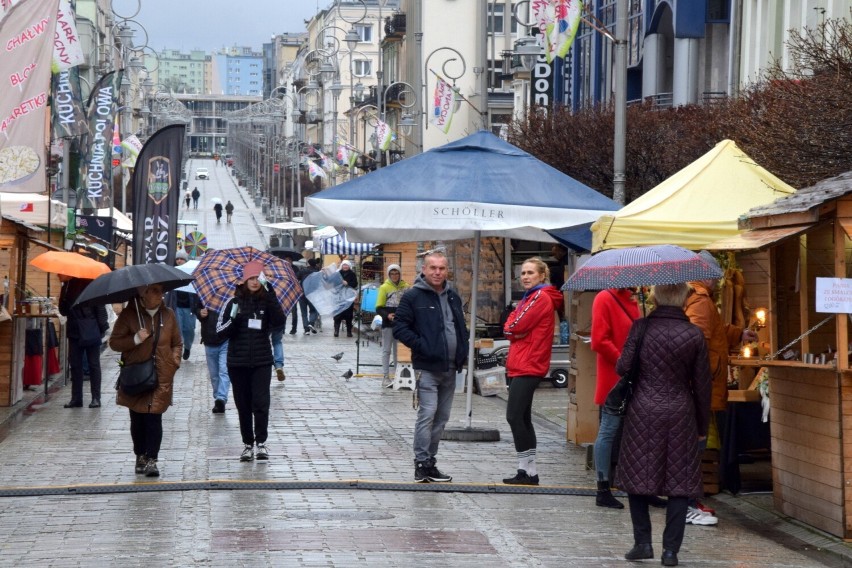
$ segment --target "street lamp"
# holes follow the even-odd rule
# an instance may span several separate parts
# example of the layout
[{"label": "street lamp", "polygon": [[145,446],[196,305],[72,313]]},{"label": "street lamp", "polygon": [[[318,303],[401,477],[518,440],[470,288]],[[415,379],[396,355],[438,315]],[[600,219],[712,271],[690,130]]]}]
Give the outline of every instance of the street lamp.
[{"label": "street lamp", "polygon": [[[386,114],[388,102],[387,97],[389,93],[393,93],[402,111],[401,115],[409,118],[404,126],[410,126],[414,124],[413,119],[409,111],[415,107],[417,103],[417,97],[415,88],[407,82],[398,81],[390,84],[385,91],[381,99],[382,105],[379,109],[382,122],[386,122]],[[385,163],[390,163],[389,154],[385,154]],[[382,167],[382,160],[378,160],[378,168]],[[402,121],[398,121],[398,126],[403,126]],[[400,87],[399,91],[395,91],[394,87]]]}]

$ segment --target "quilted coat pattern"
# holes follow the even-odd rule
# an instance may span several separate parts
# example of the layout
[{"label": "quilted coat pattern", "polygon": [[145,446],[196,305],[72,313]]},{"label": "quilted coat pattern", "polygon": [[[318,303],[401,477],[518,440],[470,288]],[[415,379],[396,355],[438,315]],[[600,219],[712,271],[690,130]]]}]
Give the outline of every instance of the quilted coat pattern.
[{"label": "quilted coat pattern", "polygon": [[[691,323],[680,308],[661,305],[648,316],[646,333],[640,354],[640,371],[626,416],[615,481],[617,486],[630,494],[699,497],[702,493],[697,437],[707,435],[710,408],[711,378],[706,341],[701,331]],[[616,368],[623,375],[631,364],[637,341],[634,324]]]}]

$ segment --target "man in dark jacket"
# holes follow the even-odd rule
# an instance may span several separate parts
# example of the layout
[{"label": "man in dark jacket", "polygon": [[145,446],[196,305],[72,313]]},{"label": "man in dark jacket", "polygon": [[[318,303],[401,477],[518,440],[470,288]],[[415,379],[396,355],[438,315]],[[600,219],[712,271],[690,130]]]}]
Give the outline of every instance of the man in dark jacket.
[{"label": "man in dark jacket", "polygon": [[447,482],[453,479],[436,468],[436,455],[441,435],[450,415],[456,382],[455,375],[463,367],[468,351],[468,337],[460,297],[449,287],[447,258],[440,252],[426,254],[422,273],[417,277],[413,286],[402,298],[395,314],[393,336],[411,349],[413,367],[419,376],[416,386],[420,401],[414,434],[415,482]]},{"label": "man in dark jacket", "polygon": [[232,215],[234,211],[234,206],[229,199],[225,206],[226,217],[227,223],[231,223],[232,217]]},{"label": "man in dark jacket", "polygon": [[75,307],[74,304],[79,296],[92,280],[72,277],[60,274],[59,278],[62,283],[59,300],[59,312],[67,317],[66,334],[68,341],[68,357],[72,381],[72,397],[64,408],[77,408],[83,405],[83,357],[88,361],[91,395],[90,408],[100,408],[101,384],[100,351],[102,339],[108,328],[108,321],[105,306],[101,305],[92,307]]},{"label": "man in dark jacket", "polygon": [[198,201],[201,195],[200,191],[196,186],[193,190],[192,194],[194,209],[198,209]]},{"label": "man in dark jacket", "polygon": [[[304,294],[299,301],[299,307],[301,312],[304,331],[304,334],[307,335],[311,333],[316,334],[318,329],[314,326],[319,315],[316,309],[307,298]],[[311,274],[319,271],[317,259],[312,258],[307,260],[308,266],[303,268],[298,272],[297,277],[300,283],[303,284],[305,278]]]},{"label": "man in dark jacket", "polygon": [[222,337],[217,334],[216,326],[219,314],[215,311],[202,306],[199,301],[194,310],[195,315],[201,323],[201,342],[205,347],[205,353],[214,399],[213,413],[224,413],[230,386],[230,380],[227,365],[228,339]]}]

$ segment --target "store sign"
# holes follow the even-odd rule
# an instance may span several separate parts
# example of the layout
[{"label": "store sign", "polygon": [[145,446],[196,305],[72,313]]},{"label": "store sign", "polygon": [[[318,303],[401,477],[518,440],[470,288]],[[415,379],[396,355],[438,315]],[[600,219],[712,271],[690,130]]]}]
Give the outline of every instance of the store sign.
[{"label": "store sign", "polygon": [[846,278],[816,278],[816,289],[815,310],[819,313],[852,313],[852,279]]},{"label": "store sign", "polygon": [[553,64],[547,62],[545,54],[541,54],[537,58],[536,62],[532,69],[530,82],[531,88],[530,100],[533,105],[551,107],[553,98],[554,86],[554,68]]}]

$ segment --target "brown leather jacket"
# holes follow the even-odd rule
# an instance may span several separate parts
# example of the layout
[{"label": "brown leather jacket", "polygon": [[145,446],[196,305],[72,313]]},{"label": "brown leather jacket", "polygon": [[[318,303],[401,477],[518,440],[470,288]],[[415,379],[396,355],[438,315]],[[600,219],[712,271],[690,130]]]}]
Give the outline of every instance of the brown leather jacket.
[{"label": "brown leather jacket", "polygon": [[[136,412],[143,413],[163,414],[172,403],[174,375],[180,366],[183,344],[175,314],[163,304],[152,319],[140,304],[141,316],[146,328],[151,331],[155,322],[159,325],[162,317],[156,353],[156,363],[158,386],[153,391],[132,396],[118,391],[116,402]],[[118,317],[109,341],[110,348],[121,353],[125,362],[130,364],[142,362],[151,356],[154,330],[148,339],[139,345],[135,345],[134,337],[140,328],[136,301],[130,301]]]}]

